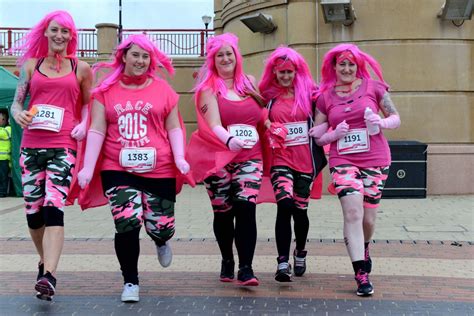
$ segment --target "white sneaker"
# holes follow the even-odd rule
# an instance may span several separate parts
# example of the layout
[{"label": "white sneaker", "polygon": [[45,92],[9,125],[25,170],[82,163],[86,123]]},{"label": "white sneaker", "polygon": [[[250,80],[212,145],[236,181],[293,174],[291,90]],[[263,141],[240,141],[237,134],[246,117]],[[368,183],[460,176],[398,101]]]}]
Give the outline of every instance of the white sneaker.
[{"label": "white sneaker", "polygon": [[135,285],[130,283],[126,283],[124,286],[123,291],[121,297],[121,301],[124,302],[138,302],[139,300],[139,285]]},{"label": "white sneaker", "polygon": [[164,246],[156,246],[157,251],[158,259],[162,267],[167,267],[171,265],[172,259],[173,254],[170,245],[171,244],[167,241]]}]

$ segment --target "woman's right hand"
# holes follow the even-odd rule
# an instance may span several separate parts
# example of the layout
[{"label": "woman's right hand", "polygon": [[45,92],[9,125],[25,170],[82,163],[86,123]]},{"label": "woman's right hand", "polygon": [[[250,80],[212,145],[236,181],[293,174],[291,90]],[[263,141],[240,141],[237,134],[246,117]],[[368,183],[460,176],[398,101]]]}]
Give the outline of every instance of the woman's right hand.
[{"label": "woman's right hand", "polygon": [[228,148],[233,152],[237,152],[241,150],[245,144],[244,141],[241,140],[236,137],[232,137],[229,141],[228,144]]},{"label": "woman's right hand", "polygon": [[335,139],[339,139],[343,137],[347,134],[349,130],[349,126],[346,122],[345,119],[343,122],[339,123],[334,131],[336,137],[338,137]]},{"label": "woman's right hand", "polygon": [[16,123],[22,127],[20,128],[24,128],[26,127],[30,124],[32,120],[34,115],[32,115],[29,111],[23,110],[18,112],[13,115],[13,117]]}]

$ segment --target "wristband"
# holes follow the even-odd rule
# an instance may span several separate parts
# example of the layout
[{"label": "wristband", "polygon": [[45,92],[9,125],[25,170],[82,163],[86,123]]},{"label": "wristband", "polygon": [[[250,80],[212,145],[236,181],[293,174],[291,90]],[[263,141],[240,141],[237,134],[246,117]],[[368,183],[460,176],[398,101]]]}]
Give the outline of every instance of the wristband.
[{"label": "wristband", "polygon": [[229,147],[229,144],[230,140],[234,138],[234,136],[230,136],[227,141],[226,143],[226,147],[230,148]]}]

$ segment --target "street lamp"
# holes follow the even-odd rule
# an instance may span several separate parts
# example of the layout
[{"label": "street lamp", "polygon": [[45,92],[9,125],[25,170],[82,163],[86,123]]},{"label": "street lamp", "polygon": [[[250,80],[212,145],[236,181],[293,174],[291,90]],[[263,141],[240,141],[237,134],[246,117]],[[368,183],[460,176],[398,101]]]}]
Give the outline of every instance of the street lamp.
[{"label": "street lamp", "polygon": [[203,15],[202,18],[202,20],[205,25],[205,35],[206,41],[207,43],[208,33],[208,26],[210,23],[212,19],[212,17],[207,15]]}]

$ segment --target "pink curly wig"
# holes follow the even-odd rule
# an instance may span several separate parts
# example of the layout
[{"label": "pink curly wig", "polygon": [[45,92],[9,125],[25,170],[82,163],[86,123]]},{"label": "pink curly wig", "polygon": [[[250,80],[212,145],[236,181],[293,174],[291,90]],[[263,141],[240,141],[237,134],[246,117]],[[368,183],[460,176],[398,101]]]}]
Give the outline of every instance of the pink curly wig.
[{"label": "pink curly wig", "polygon": [[199,96],[200,92],[206,89],[211,89],[215,95],[220,94],[225,96],[227,92],[227,88],[223,79],[218,74],[215,64],[215,56],[222,46],[226,45],[230,45],[233,50],[235,56],[236,62],[234,73],[234,91],[241,96],[245,96],[250,94],[254,95],[258,94],[250,81],[244,73],[242,63],[243,58],[238,49],[238,37],[231,33],[225,33],[209,39],[206,48],[207,54],[205,63],[200,69],[194,89],[195,93],[195,99],[199,101]]},{"label": "pink curly wig", "polygon": [[337,79],[334,67],[336,63],[336,59],[343,51],[350,51],[354,56],[357,66],[357,70],[356,77],[363,79],[370,79],[371,77],[367,65],[369,65],[377,76],[379,80],[386,84],[383,78],[381,67],[379,63],[370,55],[360,50],[356,45],[350,44],[340,44],[333,48],[325,54],[321,70],[320,94],[321,93],[333,87],[336,83]]},{"label": "pink curly wig", "polygon": [[17,62],[18,67],[20,67],[30,58],[40,58],[48,56],[48,40],[44,34],[50,23],[53,20],[63,27],[69,29],[71,37],[66,50],[67,57],[76,59],[76,53],[78,41],[77,38],[77,30],[73,18],[68,12],[59,10],[48,14],[36,25],[31,29],[29,33],[20,40],[12,49],[15,51],[19,51],[24,52]]},{"label": "pink curly wig", "polygon": [[292,115],[295,115],[298,108],[308,115],[312,114],[311,105],[312,96],[317,89],[316,85],[312,78],[308,65],[302,56],[292,48],[280,46],[267,58],[261,80],[259,84],[259,89],[266,102],[277,97],[286,92],[286,89],[282,88],[278,83],[274,70],[276,63],[281,60],[292,63],[295,69],[295,77],[293,83],[295,99],[294,105],[292,111]]},{"label": "pink curly wig", "polygon": [[120,79],[120,77],[124,70],[125,66],[123,61],[123,57],[133,45],[136,45],[150,54],[150,64],[146,74],[150,77],[157,78],[156,72],[159,72],[164,78],[165,74],[163,68],[170,76],[174,75],[175,71],[172,65],[171,59],[157,48],[153,42],[147,37],[144,35],[141,34],[137,35],[133,35],[126,38],[116,49],[111,61],[98,63],[93,66],[94,77],[99,71],[108,69],[109,71],[91,93],[95,93],[107,90]]}]

